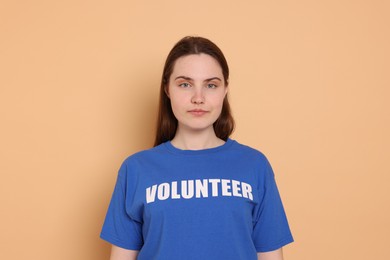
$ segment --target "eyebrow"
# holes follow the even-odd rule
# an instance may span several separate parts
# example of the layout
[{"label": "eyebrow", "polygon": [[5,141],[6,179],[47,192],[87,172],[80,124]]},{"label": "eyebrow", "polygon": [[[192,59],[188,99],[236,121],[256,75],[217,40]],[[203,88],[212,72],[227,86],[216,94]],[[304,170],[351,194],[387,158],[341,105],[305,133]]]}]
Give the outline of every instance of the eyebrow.
[{"label": "eyebrow", "polygon": [[[180,79],[189,80],[187,81],[192,81],[193,79],[189,77],[185,76],[179,76],[175,78],[175,80]],[[222,80],[218,77],[213,77],[211,78],[205,79],[204,82],[208,82],[214,80],[218,80],[222,82]]]}]

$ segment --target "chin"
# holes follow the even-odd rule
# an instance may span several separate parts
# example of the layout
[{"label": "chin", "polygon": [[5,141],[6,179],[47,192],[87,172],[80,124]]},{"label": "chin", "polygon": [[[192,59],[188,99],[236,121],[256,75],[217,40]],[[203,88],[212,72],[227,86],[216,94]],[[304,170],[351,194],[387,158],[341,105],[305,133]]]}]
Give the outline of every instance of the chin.
[{"label": "chin", "polygon": [[206,123],[208,124],[204,123],[206,124],[184,124],[182,125],[183,129],[186,129],[194,131],[205,131],[211,129],[209,128],[213,129],[213,122],[212,124]]}]

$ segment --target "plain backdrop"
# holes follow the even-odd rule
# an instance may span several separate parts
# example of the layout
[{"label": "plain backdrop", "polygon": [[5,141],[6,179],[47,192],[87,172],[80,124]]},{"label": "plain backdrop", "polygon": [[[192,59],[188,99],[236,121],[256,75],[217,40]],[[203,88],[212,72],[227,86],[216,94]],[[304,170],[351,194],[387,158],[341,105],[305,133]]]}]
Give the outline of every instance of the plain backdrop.
[{"label": "plain backdrop", "polygon": [[173,45],[185,35],[199,35],[209,38],[219,45],[227,57],[231,69],[230,96],[237,127],[232,138],[265,152],[273,167],[296,242],[285,248],[285,260],[372,259],[390,259],[388,250],[390,227],[390,89],[390,15],[390,2],[384,0],[278,1],[204,1],[131,1],[117,0],[95,1],[3,0],[0,4],[0,227],[0,259],[108,260],[110,245],[98,238],[121,161],[132,153],[153,146],[160,77],[166,56]]}]

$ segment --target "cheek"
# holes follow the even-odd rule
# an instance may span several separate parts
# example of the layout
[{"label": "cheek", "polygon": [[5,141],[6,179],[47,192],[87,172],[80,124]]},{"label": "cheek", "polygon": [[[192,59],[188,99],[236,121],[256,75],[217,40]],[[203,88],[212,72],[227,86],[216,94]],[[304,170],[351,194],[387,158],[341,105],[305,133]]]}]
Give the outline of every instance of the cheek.
[{"label": "cheek", "polygon": [[221,93],[218,94],[220,95],[216,95],[213,100],[213,103],[216,105],[214,106],[222,107],[223,105],[224,100],[226,96],[225,92]]},{"label": "cheek", "polygon": [[171,106],[172,110],[174,113],[176,115],[185,108],[185,98],[174,94],[171,94],[170,100],[171,102]]}]

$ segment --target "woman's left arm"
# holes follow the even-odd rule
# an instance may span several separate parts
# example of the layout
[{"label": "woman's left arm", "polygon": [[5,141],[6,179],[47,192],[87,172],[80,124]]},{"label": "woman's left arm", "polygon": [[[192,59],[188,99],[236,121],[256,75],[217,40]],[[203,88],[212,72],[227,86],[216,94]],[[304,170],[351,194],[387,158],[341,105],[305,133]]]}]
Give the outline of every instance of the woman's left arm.
[{"label": "woman's left arm", "polygon": [[259,253],[257,254],[258,258],[258,260],[283,260],[283,253],[282,248],[279,248],[279,249],[272,251],[263,253]]}]

